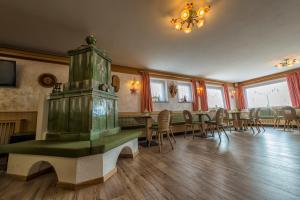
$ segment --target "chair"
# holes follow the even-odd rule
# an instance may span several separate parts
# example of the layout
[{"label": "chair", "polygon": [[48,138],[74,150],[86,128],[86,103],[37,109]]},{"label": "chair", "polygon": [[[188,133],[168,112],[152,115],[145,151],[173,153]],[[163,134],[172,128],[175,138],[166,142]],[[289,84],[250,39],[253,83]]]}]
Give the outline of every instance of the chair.
[{"label": "chair", "polygon": [[293,107],[287,106],[282,108],[284,115],[285,122],[284,127],[284,131],[285,131],[287,127],[292,127],[291,122],[295,121],[297,127],[300,132],[300,118],[297,116],[296,111]]},{"label": "chair", "polygon": [[173,118],[173,114],[172,116],[173,112],[171,110],[170,113],[170,126],[169,124],[170,133],[174,141],[174,143],[176,143],[175,136],[174,138],[174,133]]},{"label": "chair", "polygon": [[214,126],[214,127],[216,130],[218,134],[220,141],[221,139],[220,133],[221,134],[220,130],[222,130],[225,134],[228,140],[229,140],[229,138],[224,128],[224,121],[225,113],[223,108],[219,108],[216,113],[216,115],[215,120],[213,120],[207,121],[207,122],[209,126],[209,127]]},{"label": "chair", "polygon": [[173,150],[174,148],[172,142],[170,138],[170,122],[171,116],[169,111],[167,110],[162,110],[158,115],[158,122],[157,127],[153,127],[152,130],[156,132],[156,138],[158,142],[159,147],[159,151],[160,153],[162,148],[163,142],[163,138],[164,134],[166,134],[172,148]]},{"label": "chair", "polygon": [[16,126],[16,122],[14,121],[4,120],[0,120],[0,144],[8,144],[11,136],[13,136],[15,133]]},{"label": "chair", "polygon": [[200,132],[201,130],[201,135],[203,135],[202,124],[202,122],[194,122],[193,119],[191,112],[187,110],[184,110],[183,113],[184,118],[185,122],[185,128],[184,139],[186,136],[187,132],[189,128],[192,129],[193,138],[194,140],[195,134],[195,127],[197,127],[198,125]]},{"label": "chair", "polygon": [[227,127],[231,133],[231,128],[233,125],[234,120],[230,115],[227,109],[225,109],[224,112],[225,115],[224,120],[226,123]]},{"label": "chair", "polygon": [[262,128],[265,133],[265,129],[261,121],[260,112],[261,112],[261,108],[257,108],[259,109],[256,109],[255,114],[255,125],[258,130],[259,134],[261,132],[260,130],[260,126]]},{"label": "chair", "polygon": [[248,115],[241,116],[241,118],[243,126],[244,129],[248,129],[248,127],[250,127],[254,135],[255,132],[253,127],[255,126],[258,132],[260,130],[257,128],[255,120],[256,120],[255,114],[256,110],[255,108],[251,108]]},{"label": "chair", "polygon": [[281,120],[284,120],[284,110],[283,112],[282,108],[273,108],[272,110],[274,117],[274,122],[273,127],[275,128],[279,128],[279,127]]}]

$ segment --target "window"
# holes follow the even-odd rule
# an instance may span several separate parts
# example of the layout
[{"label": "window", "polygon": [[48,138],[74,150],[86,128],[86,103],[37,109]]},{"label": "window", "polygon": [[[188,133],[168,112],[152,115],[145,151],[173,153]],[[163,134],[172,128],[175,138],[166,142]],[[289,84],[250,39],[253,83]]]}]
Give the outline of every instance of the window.
[{"label": "window", "polygon": [[150,83],[152,99],[153,102],[166,102],[168,101],[167,94],[167,90],[166,81],[158,79],[150,79]]},{"label": "window", "polygon": [[286,79],[280,79],[278,80],[277,80],[247,87],[245,89],[245,96],[249,108],[264,107],[282,106],[286,106],[291,105],[291,102],[287,83]]},{"label": "window", "polygon": [[207,95],[208,107],[211,108],[217,108],[215,107],[221,108],[225,108],[224,100],[224,96],[223,87],[212,85],[207,85],[206,90],[207,88]]},{"label": "window", "polygon": [[178,101],[181,102],[192,102],[192,88],[190,83],[186,83],[180,82],[177,84],[178,94]]}]

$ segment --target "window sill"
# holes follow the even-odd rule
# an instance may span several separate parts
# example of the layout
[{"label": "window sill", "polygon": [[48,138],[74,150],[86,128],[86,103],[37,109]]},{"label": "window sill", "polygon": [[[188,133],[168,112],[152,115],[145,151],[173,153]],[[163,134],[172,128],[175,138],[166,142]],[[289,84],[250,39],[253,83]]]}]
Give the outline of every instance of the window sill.
[{"label": "window sill", "polygon": [[152,102],[155,103],[170,103],[167,101],[155,101],[157,102]]}]

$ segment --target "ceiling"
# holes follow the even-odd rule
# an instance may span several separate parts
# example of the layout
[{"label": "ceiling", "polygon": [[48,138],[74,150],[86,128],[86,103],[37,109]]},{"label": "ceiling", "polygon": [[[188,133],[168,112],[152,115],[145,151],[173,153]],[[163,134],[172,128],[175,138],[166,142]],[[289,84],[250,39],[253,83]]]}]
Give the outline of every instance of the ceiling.
[{"label": "ceiling", "polygon": [[[119,65],[146,68],[233,82],[237,82],[283,71],[273,67],[276,62],[287,56],[300,56],[300,0],[212,0],[212,10],[208,13],[205,26],[201,29],[188,34],[176,31],[169,23],[171,17],[177,17],[184,5],[184,0],[91,0],[87,1],[77,0],[53,0],[49,1],[33,0],[20,1],[16,0],[1,0],[0,5],[0,44],[61,54],[65,54],[69,50],[77,47],[84,43],[83,39],[89,34],[94,34],[97,39],[97,46],[107,51],[114,63]],[[193,3],[203,3],[198,0]]]}]

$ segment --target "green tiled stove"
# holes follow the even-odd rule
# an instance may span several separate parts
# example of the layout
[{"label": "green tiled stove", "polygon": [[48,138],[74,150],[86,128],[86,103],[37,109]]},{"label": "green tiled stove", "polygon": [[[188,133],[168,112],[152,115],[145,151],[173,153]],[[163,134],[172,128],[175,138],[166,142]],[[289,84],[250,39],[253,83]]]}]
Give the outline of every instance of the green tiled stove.
[{"label": "green tiled stove", "polygon": [[119,155],[126,157],[134,157],[138,152],[138,136],[142,133],[139,131],[120,131],[118,124],[118,99],[111,84],[111,60],[105,53],[96,47],[96,40],[92,35],[86,38],[87,45],[83,45],[76,49],[68,52],[70,57],[69,80],[65,85],[62,92],[56,91],[51,93],[49,103],[48,128],[46,140],[32,141],[0,146],[0,153],[9,153],[7,173],[21,178],[27,180],[44,170],[52,166],[55,170],[58,178],[58,185],[65,187],[74,189],[92,183],[99,182],[103,182],[116,173],[116,163]]},{"label": "green tiled stove", "polygon": [[68,53],[71,59],[69,71],[69,82],[65,86],[63,92],[55,93],[51,94],[49,111],[47,139],[74,140],[91,140],[98,139],[101,135],[118,131],[118,114],[117,97],[111,84],[111,59],[102,51],[95,47],[96,40],[90,36],[86,40],[88,45],[83,45],[77,49],[69,51]]}]

